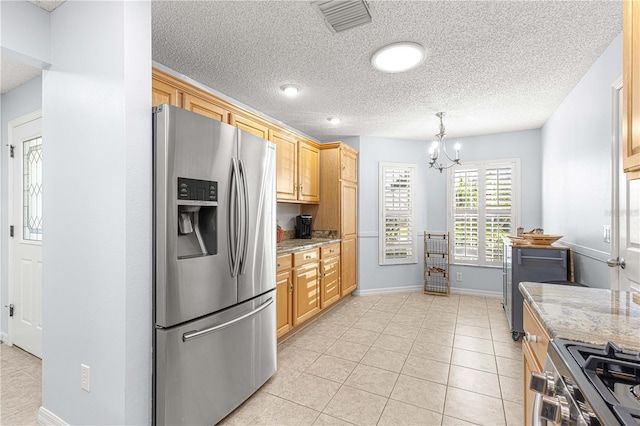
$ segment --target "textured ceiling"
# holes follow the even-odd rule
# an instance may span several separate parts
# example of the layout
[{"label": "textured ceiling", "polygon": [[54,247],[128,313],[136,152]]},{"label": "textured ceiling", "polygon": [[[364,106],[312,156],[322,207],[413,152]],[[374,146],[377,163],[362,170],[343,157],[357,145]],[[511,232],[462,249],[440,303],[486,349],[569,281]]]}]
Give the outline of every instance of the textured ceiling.
[{"label": "textured ceiling", "polygon": [[41,74],[41,70],[37,68],[15,61],[9,58],[0,56],[0,93],[4,93],[32,79]]},{"label": "textured ceiling", "polygon": [[54,10],[63,3],[64,3],[65,0],[60,1],[46,0],[28,0],[28,1],[36,6],[41,8],[50,12]]},{"label": "textured ceiling", "polygon": [[[368,1],[374,19],[372,23],[335,35],[329,31],[316,10],[306,1],[153,1],[152,6],[154,60],[320,140],[328,140],[353,135],[430,140],[438,130],[436,111],[446,111],[445,126],[450,137],[494,133],[540,127],[622,29],[622,1]],[[376,71],[370,66],[370,56],[379,47],[397,41],[417,41],[428,50],[428,57],[420,67],[405,73],[387,74]],[[302,90],[296,99],[284,98],[278,87],[288,83],[298,85]],[[333,126],[326,119],[330,116],[340,116],[343,123]]]}]

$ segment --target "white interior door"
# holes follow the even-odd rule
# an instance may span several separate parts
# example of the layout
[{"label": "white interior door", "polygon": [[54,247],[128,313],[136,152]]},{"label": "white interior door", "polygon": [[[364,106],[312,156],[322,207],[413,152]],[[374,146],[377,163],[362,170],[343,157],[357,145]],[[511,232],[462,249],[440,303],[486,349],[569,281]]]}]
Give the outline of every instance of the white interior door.
[{"label": "white interior door", "polygon": [[42,208],[42,138],[40,113],[37,113],[10,123],[10,139],[14,156],[10,160],[11,173],[10,192],[10,224],[13,228],[13,237],[9,237],[9,299],[13,315],[9,319],[9,333],[11,342],[38,357],[42,358]]},{"label": "white interior door", "polygon": [[621,80],[614,85],[613,101],[614,107],[614,124],[613,198],[613,214],[617,216],[614,220],[612,247],[612,257],[609,263],[614,269],[612,276],[612,289],[640,292],[640,180],[627,180],[622,168],[622,144],[620,140],[622,133],[622,91]]}]

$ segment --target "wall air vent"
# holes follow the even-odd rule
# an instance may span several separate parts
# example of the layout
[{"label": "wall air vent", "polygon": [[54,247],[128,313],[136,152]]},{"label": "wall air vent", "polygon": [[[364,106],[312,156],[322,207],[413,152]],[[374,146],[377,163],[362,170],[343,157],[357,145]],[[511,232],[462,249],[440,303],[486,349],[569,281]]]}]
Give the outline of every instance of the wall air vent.
[{"label": "wall air vent", "polygon": [[368,6],[364,0],[319,0],[311,3],[314,8],[322,15],[326,24],[332,33],[336,34],[358,26],[370,23],[372,19]]}]

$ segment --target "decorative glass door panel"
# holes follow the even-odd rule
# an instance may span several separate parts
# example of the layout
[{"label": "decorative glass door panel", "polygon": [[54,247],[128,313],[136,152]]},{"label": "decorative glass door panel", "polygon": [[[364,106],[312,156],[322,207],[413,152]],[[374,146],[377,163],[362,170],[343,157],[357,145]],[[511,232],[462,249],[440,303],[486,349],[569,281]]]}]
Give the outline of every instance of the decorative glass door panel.
[{"label": "decorative glass door panel", "polygon": [[23,142],[23,239],[30,241],[42,241],[42,167],[42,138],[38,137]]}]

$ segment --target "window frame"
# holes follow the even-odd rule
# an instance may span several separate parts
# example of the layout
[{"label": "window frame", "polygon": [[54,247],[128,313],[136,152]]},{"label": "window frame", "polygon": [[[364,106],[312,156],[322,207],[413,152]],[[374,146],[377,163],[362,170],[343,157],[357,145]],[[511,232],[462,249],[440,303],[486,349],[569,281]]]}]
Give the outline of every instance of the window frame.
[{"label": "window frame", "polygon": [[[521,211],[521,158],[500,159],[467,162],[447,170],[447,227],[450,237],[450,254],[451,264],[493,268],[502,268],[503,258],[493,261],[486,261],[486,217],[487,213],[486,204],[486,170],[492,168],[510,166],[512,170],[511,207],[511,235],[513,235],[520,223]],[[482,200],[478,196],[478,255],[476,260],[462,259],[455,259],[455,214],[456,210],[454,206],[455,198],[455,172],[462,170],[478,170],[478,194],[482,189]]]},{"label": "window frame", "polygon": [[[409,264],[415,264],[418,262],[417,244],[417,231],[416,212],[417,206],[416,193],[417,195],[416,184],[417,164],[412,163],[379,162],[379,201],[379,239],[379,265],[383,266]],[[395,169],[399,172],[404,172],[408,171],[410,174],[410,184],[411,214],[404,216],[409,218],[412,230],[411,234],[412,238],[410,243],[411,255],[399,258],[386,258],[387,247],[386,232],[386,218],[385,171],[387,168]]]}]

